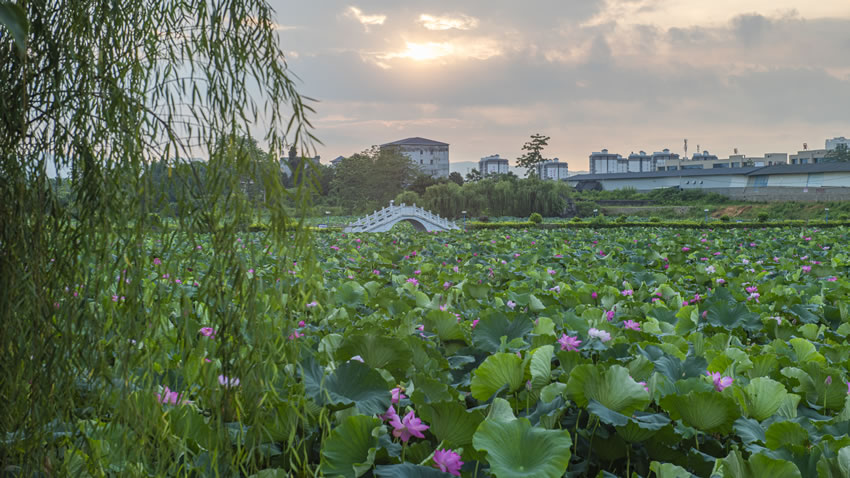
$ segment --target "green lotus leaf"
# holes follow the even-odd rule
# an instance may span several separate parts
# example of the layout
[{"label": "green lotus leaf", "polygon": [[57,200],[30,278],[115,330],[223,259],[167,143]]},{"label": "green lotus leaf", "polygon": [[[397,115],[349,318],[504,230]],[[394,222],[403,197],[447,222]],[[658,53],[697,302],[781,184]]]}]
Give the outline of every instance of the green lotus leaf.
[{"label": "green lotus leaf", "polygon": [[522,338],[532,330],[534,325],[532,321],[524,317],[518,317],[512,320],[508,319],[504,314],[498,313],[493,313],[488,316],[481,317],[473,332],[473,342],[476,348],[488,352],[493,353],[499,350],[501,342],[501,337],[506,337],[506,341],[509,342],[517,338]]},{"label": "green lotus leaf", "polygon": [[481,410],[468,410],[459,402],[450,401],[425,405],[418,408],[422,418],[430,425],[430,432],[439,440],[445,442],[446,446],[457,447],[464,446],[472,442],[472,438],[476,430],[485,417]]},{"label": "green lotus leaf", "polygon": [[383,429],[380,419],[359,415],[346,417],[340,425],[333,429],[328,437],[322,442],[321,453],[321,471],[327,476],[341,476],[347,478],[356,478],[366,473],[373,465],[380,434]]},{"label": "green lotus leaf", "polygon": [[766,477],[775,478],[801,478],[801,473],[795,464],[786,460],[778,459],[767,456],[763,454],[753,454],[748,461],[743,459],[741,452],[736,450],[732,452],[725,458],[716,461],[711,477],[738,478],[762,478]]},{"label": "green lotus leaf", "polygon": [[363,303],[366,295],[366,289],[357,282],[353,281],[349,281],[339,286],[336,290],[334,297],[336,304],[343,305],[349,307],[354,307]]},{"label": "green lotus leaf", "polygon": [[759,421],[765,420],[774,414],[780,407],[784,401],[788,392],[782,384],[769,378],[760,377],[752,380],[744,389],[747,414]]},{"label": "green lotus leaf", "polygon": [[306,391],[320,405],[324,404],[333,406],[337,408],[345,408],[355,405],[363,413],[371,415],[384,413],[390,405],[390,388],[380,373],[365,364],[358,361],[350,361],[340,364],[334,372],[327,376],[323,376],[321,368],[312,360],[304,361],[304,367],[303,377]]},{"label": "green lotus leaf", "polygon": [[794,447],[805,446],[809,440],[809,432],[798,423],[789,421],[773,422],[765,432],[765,445],[771,449],[776,449],[784,447]]},{"label": "green lotus leaf", "polygon": [[455,316],[448,312],[438,310],[434,310],[429,312],[423,322],[427,331],[435,333],[442,341],[457,340],[461,340],[465,337],[463,331]]},{"label": "green lotus leaf", "polygon": [[819,353],[817,351],[814,345],[810,341],[803,338],[794,338],[788,341],[794,349],[795,354],[797,358],[797,362],[802,364],[808,362],[814,361],[823,364],[826,362],[825,358]]},{"label": "green lotus leaf", "polygon": [[716,301],[708,305],[706,319],[709,324],[716,327],[720,327],[730,331],[736,329],[741,328],[751,331],[757,331],[761,329],[763,325],[758,314],[749,311],[745,303],[738,303],[732,304]]},{"label": "green lotus leaf", "polygon": [[556,397],[561,396],[566,389],[566,384],[559,382],[555,382],[550,384],[543,387],[540,393],[540,397],[543,402],[550,402],[556,398]]},{"label": "green lotus leaf", "polygon": [[687,425],[702,431],[712,433],[728,433],[732,431],[732,424],[740,415],[740,409],[733,398],[714,391],[702,392],[693,391],[685,395],[677,394],[668,395],[661,399],[660,406],[674,419],[680,419]]},{"label": "green lotus leaf", "polygon": [[671,463],[662,463],[655,461],[650,462],[650,470],[655,473],[657,478],[691,478],[693,475],[685,469]]},{"label": "green lotus leaf", "polygon": [[845,446],[839,450],[837,460],[840,470],[844,476],[850,476],[850,446]]},{"label": "green lotus leaf", "polygon": [[441,471],[437,468],[406,463],[402,464],[376,466],[374,474],[380,478],[442,478],[451,477],[451,474]]},{"label": "green lotus leaf", "polygon": [[338,361],[345,361],[355,356],[360,356],[369,367],[376,368],[383,368],[401,376],[409,368],[412,357],[412,353],[405,343],[393,337],[370,334],[353,334],[346,337],[336,351],[335,356]]},{"label": "green lotus leaf", "polygon": [[591,399],[596,401],[612,411],[623,414],[630,414],[634,411],[644,409],[650,402],[649,396],[643,387],[630,377],[627,369],[617,364],[606,369],[596,365],[586,364],[574,367],[567,383],[567,391],[571,398],[581,407],[586,407]]},{"label": "green lotus leaf", "polygon": [[473,438],[473,445],[476,450],[486,452],[491,474],[497,478],[557,478],[564,475],[570,460],[572,443],[568,430],[546,430],[532,426],[528,419],[521,418],[504,421],[489,418],[480,425]]},{"label": "green lotus leaf", "polygon": [[485,401],[489,399],[501,388],[507,384],[509,394],[523,386],[524,373],[522,359],[515,354],[509,353],[498,353],[490,356],[473,372],[470,387],[472,396],[478,400]]},{"label": "green lotus leaf", "polygon": [[536,349],[532,352],[529,366],[531,377],[531,382],[534,389],[539,389],[545,385],[549,384],[551,376],[551,365],[554,349],[553,345],[546,345]]},{"label": "green lotus leaf", "polygon": [[759,422],[751,418],[747,418],[741,417],[735,421],[733,429],[745,444],[757,442],[762,443],[766,440],[765,435],[765,431],[759,423]]}]

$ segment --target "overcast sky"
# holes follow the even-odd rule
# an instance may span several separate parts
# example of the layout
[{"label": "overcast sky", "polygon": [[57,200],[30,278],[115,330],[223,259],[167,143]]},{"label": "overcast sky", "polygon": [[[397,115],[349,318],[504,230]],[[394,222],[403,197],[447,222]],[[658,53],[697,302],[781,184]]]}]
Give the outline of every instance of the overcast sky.
[{"label": "overcast sky", "polygon": [[698,146],[726,158],[737,147],[741,153],[756,157],[766,152],[797,152],[805,141],[812,148],[823,148],[825,138],[850,135],[850,0],[461,0],[395,1],[270,0],[277,11],[281,42],[292,71],[301,79],[301,92],[318,100],[313,118],[323,163],[386,142],[418,135],[450,144],[450,161],[476,161],[483,156],[497,153],[514,161],[530,134],[540,132],[552,137],[546,155],[569,163],[570,170],[587,170],[588,153],[605,148],[624,155],[637,150],[683,152],[683,138],[688,138],[690,155]]}]

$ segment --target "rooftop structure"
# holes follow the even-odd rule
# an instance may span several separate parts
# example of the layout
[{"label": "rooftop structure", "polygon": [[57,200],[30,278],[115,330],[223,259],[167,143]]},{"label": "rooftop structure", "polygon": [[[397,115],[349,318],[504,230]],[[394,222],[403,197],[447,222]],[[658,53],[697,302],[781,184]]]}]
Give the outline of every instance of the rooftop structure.
[{"label": "rooftop structure", "polygon": [[834,150],[840,145],[844,145],[850,148],[850,140],[842,136],[840,137],[836,137],[832,139],[827,139],[825,142],[825,146],[826,150]]}]

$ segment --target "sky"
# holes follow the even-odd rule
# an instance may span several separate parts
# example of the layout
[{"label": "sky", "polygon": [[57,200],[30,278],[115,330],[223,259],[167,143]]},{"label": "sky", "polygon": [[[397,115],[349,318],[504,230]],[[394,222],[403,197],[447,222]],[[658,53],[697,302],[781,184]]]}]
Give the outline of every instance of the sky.
[{"label": "sky", "polygon": [[825,139],[850,133],[850,0],[455,0],[401,1],[269,0],[275,9],[282,49],[304,95],[315,98],[314,131],[323,144],[315,146],[324,163],[377,145],[417,135],[450,144],[450,162],[478,161],[483,156],[498,154],[514,162],[530,135],[538,132],[552,137],[543,155],[567,162],[571,171],[587,170],[589,153],[603,149],[622,154],[665,149],[682,154],[685,137],[691,154],[698,148],[727,158],[736,147],[740,153],[755,157],[767,152],[796,152],[807,142],[810,149],[823,148]]}]

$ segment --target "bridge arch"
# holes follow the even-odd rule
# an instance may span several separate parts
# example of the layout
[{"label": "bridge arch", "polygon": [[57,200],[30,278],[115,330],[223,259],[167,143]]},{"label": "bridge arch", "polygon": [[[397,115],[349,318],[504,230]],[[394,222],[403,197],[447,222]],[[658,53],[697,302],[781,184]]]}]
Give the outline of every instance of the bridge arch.
[{"label": "bridge arch", "polygon": [[436,231],[455,230],[460,228],[453,222],[415,205],[408,205],[404,204],[396,205],[391,201],[389,206],[357,220],[346,227],[344,232],[387,232],[397,223],[403,221],[411,223],[416,230],[431,232]]}]

